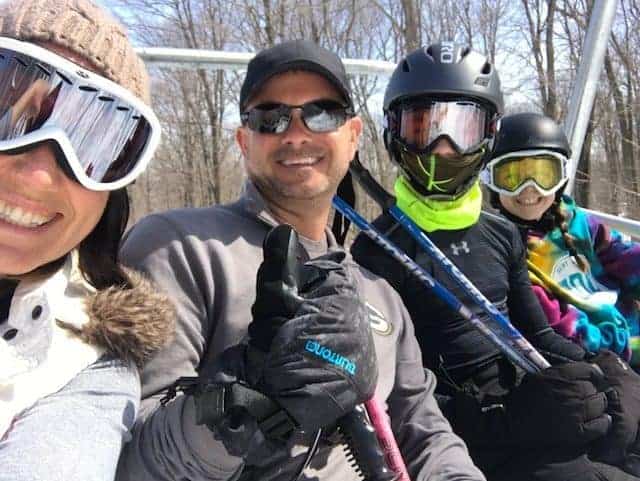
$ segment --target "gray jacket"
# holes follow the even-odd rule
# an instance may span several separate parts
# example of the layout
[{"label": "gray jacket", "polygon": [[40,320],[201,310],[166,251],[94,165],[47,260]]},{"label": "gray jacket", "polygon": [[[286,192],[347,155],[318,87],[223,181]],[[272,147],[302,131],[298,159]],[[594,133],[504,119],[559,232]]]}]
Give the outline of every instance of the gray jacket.
[{"label": "gray jacket", "polygon": [[[244,195],[234,204],[207,208],[178,210],[149,216],[134,227],[124,243],[122,254],[126,263],[146,273],[174,298],[178,313],[178,325],[174,341],[148,364],[142,375],[143,405],[131,442],[126,446],[120,462],[118,480],[214,480],[235,479],[243,469],[242,460],[229,455],[207,428],[195,425],[193,400],[188,396],[180,396],[163,408],[157,403],[165,389],[181,376],[195,376],[203,360],[211,359],[246,336],[256,289],[256,272],[262,260],[262,242],[265,235],[276,223],[266,210],[264,202],[254,187],[248,184]],[[447,481],[484,480],[483,476],[473,464],[463,443],[452,431],[439,409],[433,396],[436,381],[433,373],[423,371],[421,355],[408,314],[396,293],[385,281],[371,274],[348,258],[347,262],[362,296],[368,303],[379,365],[379,380],[376,393],[379,399],[385,401],[395,434],[413,480]],[[360,479],[347,462],[342,445],[322,444],[304,473],[307,479],[344,481]],[[291,450],[255,473],[255,479],[290,481],[305,459],[304,435],[300,433],[299,443],[293,442]],[[330,248],[335,246],[335,241],[328,231]]]}]

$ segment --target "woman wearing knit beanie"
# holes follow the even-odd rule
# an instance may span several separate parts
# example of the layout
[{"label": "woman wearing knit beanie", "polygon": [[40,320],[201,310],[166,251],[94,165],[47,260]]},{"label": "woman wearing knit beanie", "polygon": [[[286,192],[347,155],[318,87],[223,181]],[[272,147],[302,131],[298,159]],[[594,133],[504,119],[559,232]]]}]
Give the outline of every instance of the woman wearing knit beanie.
[{"label": "woman wearing knit beanie", "polygon": [[173,314],[169,302],[141,277],[119,265],[117,249],[128,220],[129,202],[125,188],[144,170],[159,141],[159,123],[148,105],[149,81],[143,64],[133,50],[121,25],[88,0],[12,0],[0,4],[0,478],[4,481],[63,481],[112,480],[121,448],[136,417],[139,399],[139,368],[170,337]]}]

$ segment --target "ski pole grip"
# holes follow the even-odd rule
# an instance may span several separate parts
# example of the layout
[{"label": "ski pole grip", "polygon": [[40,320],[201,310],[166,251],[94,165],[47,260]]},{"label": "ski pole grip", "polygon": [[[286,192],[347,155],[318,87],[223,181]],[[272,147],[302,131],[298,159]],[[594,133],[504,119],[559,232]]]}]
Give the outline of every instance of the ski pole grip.
[{"label": "ski pole grip", "polygon": [[395,205],[395,198],[390,194],[375,180],[371,174],[360,162],[357,152],[356,155],[352,161],[349,168],[350,172],[354,176],[370,197],[381,207],[383,211],[386,211]]},{"label": "ski pole grip", "polygon": [[338,422],[339,430],[342,434],[347,447],[347,458],[352,464],[354,469],[367,481],[398,481],[397,475],[388,467],[386,458],[380,444],[375,430],[367,416],[367,411],[364,405],[358,405],[348,414],[342,417]]}]

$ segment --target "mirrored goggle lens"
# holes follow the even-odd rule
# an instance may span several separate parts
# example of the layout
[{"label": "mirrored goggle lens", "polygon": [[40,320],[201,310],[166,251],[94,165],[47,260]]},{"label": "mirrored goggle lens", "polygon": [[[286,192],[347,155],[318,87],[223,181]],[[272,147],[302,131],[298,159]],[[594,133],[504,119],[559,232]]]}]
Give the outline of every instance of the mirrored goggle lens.
[{"label": "mirrored goggle lens", "polygon": [[290,125],[293,109],[300,109],[303,123],[310,130],[317,133],[324,133],[334,131],[341,127],[352,114],[349,108],[335,101],[326,100],[310,102],[300,106],[291,106],[283,104],[266,104],[260,105],[242,114],[241,119],[250,129],[260,133],[271,134],[280,134],[286,131]]},{"label": "mirrored goggle lens", "polygon": [[113,95],[77,80],[75,75],[63,72],[55,67],[30,56],[7,49],[0,49],[0,141],[12,140],[42,128],[55,127],[62,130],[66,135],[79,160],[81,169],[87,177],[98,183],[114,182],[123,178],[135,168],[151,135],[151,127],[148,121],[132,106]]},{"label": "mirrored goggle lens", "polygon": [[559,158],[551,156],[537,156],[535,157],[522,157],[506,158],[493,166],[493,184],[500,189],[511,192],[514,192],[527,181],[531,180],[545,190],[550,190],[557,186],[564,180],[562,160]]},{"label": "mirrored goggle lens", "polygon": [[469,102],[430,102],[419,104],[410,104],[400,107],[398,135],[403,142],[419,150],[427,149],[436,139],[445,134],[454,144],[459,153],[466,153],[478,147],[486,137],[488,112],[480,105]]}]

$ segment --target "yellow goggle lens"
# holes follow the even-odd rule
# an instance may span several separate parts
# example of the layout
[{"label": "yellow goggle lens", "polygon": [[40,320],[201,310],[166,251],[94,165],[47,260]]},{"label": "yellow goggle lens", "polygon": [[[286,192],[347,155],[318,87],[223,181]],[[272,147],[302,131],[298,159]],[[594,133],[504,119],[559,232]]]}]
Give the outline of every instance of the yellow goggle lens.
[{"label": "yellow goggle lens", "polygon": [[516,191],[525,181],[532,180],[542,188],[548,190],[554,187],[563,180],[561,159],[549,156],[537,156],[535,157],[515,157],[510,159],[506,159],[493,167],[493,181],[496,186],[507,191]]}]

